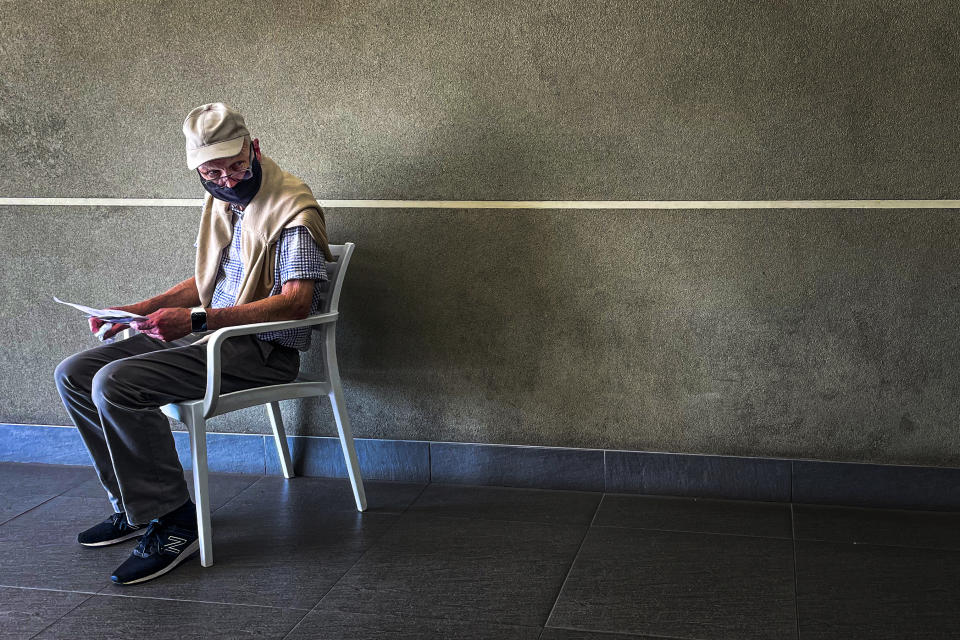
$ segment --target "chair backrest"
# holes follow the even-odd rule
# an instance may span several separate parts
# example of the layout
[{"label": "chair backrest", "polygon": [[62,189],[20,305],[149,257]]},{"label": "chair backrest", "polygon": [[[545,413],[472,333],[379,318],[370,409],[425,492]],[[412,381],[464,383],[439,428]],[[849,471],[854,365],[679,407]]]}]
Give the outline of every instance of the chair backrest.
[{"label": "chair backrest", "polygon": [[[338,311],[338,305],[344,279],[355,245],[349,242],[341,245],[329,245],[331,252],[337,259],[336,261],[326,261],[326,268],[329,278],[326,282],[320,283],[322,296],[319,312],[324,313]],[[323,326],[318,324],[314,330],[322,330]]]}]

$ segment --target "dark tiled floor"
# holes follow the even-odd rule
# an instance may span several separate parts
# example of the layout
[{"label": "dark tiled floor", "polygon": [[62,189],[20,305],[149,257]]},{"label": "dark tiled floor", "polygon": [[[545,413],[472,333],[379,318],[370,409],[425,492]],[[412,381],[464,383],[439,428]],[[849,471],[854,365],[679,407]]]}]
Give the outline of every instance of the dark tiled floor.
[{"label": "dark tiled floor", "polygon": [[75,543],[76,532],[104,518],[111,510],[91,468],[0,462],[0,638],[343,638],[609,640],[617,638],[753,639],[960,639],[960,514],[486,487],[366,482],[369,510],[359,515],[346,480],[211,475],[215,565],[203,569],[196,557],[158,580],[123,588],[110,584],[108,574],[128,556],[135,541],[91,550]]}]

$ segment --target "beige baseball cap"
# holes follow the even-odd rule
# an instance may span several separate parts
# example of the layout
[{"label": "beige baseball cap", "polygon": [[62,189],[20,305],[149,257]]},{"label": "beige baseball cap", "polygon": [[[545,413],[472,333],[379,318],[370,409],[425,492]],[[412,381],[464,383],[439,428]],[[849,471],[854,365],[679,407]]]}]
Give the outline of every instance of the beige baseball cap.
[{"label": "beige baseball cap", "polygon": [[186,152],[188,168],[192,170],[210,160],[237,155],[241,151],[244,139],[250,135],[242,115],[222,103],[211,103],[199,106],[190,112],[183,123],[183,132],[186,139]]}]

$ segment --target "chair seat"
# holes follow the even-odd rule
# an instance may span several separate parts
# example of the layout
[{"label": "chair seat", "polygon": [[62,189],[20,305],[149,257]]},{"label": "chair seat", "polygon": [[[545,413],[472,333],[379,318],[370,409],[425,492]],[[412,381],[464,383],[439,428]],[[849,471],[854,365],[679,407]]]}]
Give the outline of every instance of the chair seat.
[{"label": "chair seat", "polygon": [[[249,407],[284,400],[317,396],[324,396],[330,393],[331,387],[329,382],[323,381],[313,381],[307,382],[296,381],[289,383],[247,389],[220,395],[216,409],[210,417],[227,413]],[[183,421],[182,416],[195,407],[203,404],[204,398],[170,403],[161,407],[161,411],[172,418]]]}]

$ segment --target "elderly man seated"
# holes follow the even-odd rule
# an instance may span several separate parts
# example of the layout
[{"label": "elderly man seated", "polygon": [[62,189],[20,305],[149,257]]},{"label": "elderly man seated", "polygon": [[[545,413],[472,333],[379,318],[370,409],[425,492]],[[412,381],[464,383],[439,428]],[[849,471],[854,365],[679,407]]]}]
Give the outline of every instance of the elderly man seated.
[{"label": "elderly man seated", "polygon": [[[195,505],[190,498],[167,419],[158,408],[166,403],[203,397],[206,384],[206,340],[210,331],[226,326],[304,318],[320,309],[320,287],[314,283],[328,279],[324,260],[331,260],[323,213],[308,186],[261,153],[258,139],[252,139],[242,116],[222,103],[202,105],[190,112],[183,123],[188,168],[195,169],[206,192],[196,244],[195,275],[158,296],[119,308],[147,318],[132,325],[139,333],[126,340],[109,342],[64,359],[55,370],[56,385],[67,411],[83,439],[115,513],[77,536],[80,544],[94,548],[139,537],[135,550],[110,578],[119,585],[143,582],[167,573],[199,550]],[[222,393],[294,380],[299,370],[299,352],[309,348],[310,327],[229,338],[222,347]],[[107,340],[128,325],[114,325],[103,336]],[[90,330],[99,332],[102,322],[91,318]]]}]

